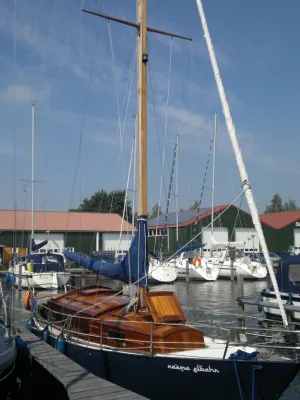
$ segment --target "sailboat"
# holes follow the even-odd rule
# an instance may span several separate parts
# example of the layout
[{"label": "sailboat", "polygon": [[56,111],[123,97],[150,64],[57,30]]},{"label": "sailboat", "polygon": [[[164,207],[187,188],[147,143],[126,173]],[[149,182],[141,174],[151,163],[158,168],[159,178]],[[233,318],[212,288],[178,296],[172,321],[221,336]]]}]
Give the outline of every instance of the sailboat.
[{"label": "sailboat", "polygon": [[40,243],[35,243],[34,236],[34,163],[34,148],[35,126],[35,103],[32,104],[32,119],[31,142],[31,153],[32,151],[31,167],[31,245],[30,249],[31,253],[25,257],[25,261],[20,261],[9,268],[9,280],[17,286],[19,286],[19,280],[22,288],[57,289],[65,286],[70,278],[70,273],[65,270],[63,256],[56,253],[46,252],[48,253],[34,253],[38,250],[47,245],[48,241],[46,240]]},{"label": "sailboat", "polygon": [[[160,254],[159,258],[149,257],[148,276],[148,280],[151,281],[163,283],[173,283],[177,279],[178,275],[178,269],[175,263],[162,260],[164,255]],[[177,228],[176,231],[176,235],[178,235],[178,185],[177,181],[178,177],[178,155],[179,151],[178,147],[179,141],[179,136],[177,133],[175,144],[173,162],[171,176],[168,198],[167,205],[167,211],[169,204],[169,198],[171,190],[174,168],[176,164],[176,192],[177,190],[176,199],[176,206],[177,210],[176,217]],[[164,232],[166,232],[167,215],[166,213],[164,229],[165,227]],[[161,252],[162,250],[162,242],[161,244]]]},{"label": "sailboat", "polygon": [[[171,292],[161,291],[150,292],[147,283],[148,264],[147,249],[147,65],[148,58],[147,43],[147,30],[158,31],[147,27],[147,0],[137,0],[138,24],[129,23],[138,29],[138,116],[139,120],[138,197],[138,214],[137,231],[128,253],[120,263],[110,264],[65,251],[65,255],[71,260],[84,267],[97,273],[137,286],[137,296],[131,298],[104,286],[84,287],[59,296],[39,297],[36,293],[30,297],[32,316],[26,327],[40,337],[48,341],[58,349],[93,373],[101,377],[151,399],[191,399],[200,396],[202,400],[227,398],[233,400],[244,398],[267,399],[274,399],[279,397],[299,371],[300,364],[296,359],[279,357],[272,359],[259,358],[256,347],[210,338],[194,325],[190,325],[175,294]],[[251,208],[266,260],[268,255],[255,205],[254,201]],[[247,189],[248,197],[253,200],[251,189],[246,178],[244,185]],[[85,11],[109,19],[114,18],[98,13]],[[288,326],[284,309],[282,313],[285,326]],[[204,26],[207,41],[209,36],[205,21]],[[199,6],[203,16],[202,3],[198,1]],[[268,267],[272,270],[271,263],[267,259]]]},{"label": "sailboat", "polygon": [[[209,252],[208,251],[203,253],[205,261],[210,269],[216,271],[215,274],[217,278],[236,278],[237,273],[241,275],[246,279],[264,279],[267,275],[267,268],[259,262],[252,261],[249,257],[245,256],[244,251],[245,242],[217,242],[214,237],[214,225],[215,193],[215,177],[216,153],[217,121],[217,112],[215,112],[214,119],[213,151],[212,185],[211,214],[211,221],[210,225],[211,233],[211,240]],[[229,254],[231,249],[234,249],[234,256],[232,260]]]}]

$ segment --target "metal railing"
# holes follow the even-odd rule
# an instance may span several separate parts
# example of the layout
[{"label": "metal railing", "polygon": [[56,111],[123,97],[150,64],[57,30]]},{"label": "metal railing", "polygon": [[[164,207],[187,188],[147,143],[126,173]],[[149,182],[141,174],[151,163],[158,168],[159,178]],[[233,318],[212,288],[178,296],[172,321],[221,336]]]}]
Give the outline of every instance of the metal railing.
[{"label": "metal railing", "polygon": [[[62,332],[69,342],[76,342],[89,348],[108,349],[117,349],[125,351],[143,352],[143,354],[152,355],[160,353],[180,353],[181,351],[203,349],[205,347],[224,350],[223,359],[230,348],[235,347],[245,348],[248,347],[260,349],[285,350],[292,351],[297,354],[300,349],[299,337],[295,345],[283,345],[282,342],[275,343],[273,337],[261,333],[283,334],[289,333],[283,329],[274,329],[259,327],[250,327],[241,329],[241,326],[227,328],[199,323],[158,323],[151,321],[121,320],[116,316],[115,319],[102,319],[91,317],[85,317],[77,315],[71,315],[50,309],[44,305],[39,304],[36,310],[36,321],[40,326],[40,331],[47,325],[54,336],[58,336]],[[217,338],[212,340],[208,343],[206,341],[192,342],[156,340],[153,334],[153,326],[172,326],[199,329],[205,327],[214,327],[228,332],[232,330],[238,330],[251,336],[270,340],[259,343],[232,341]],[[103,334],[103,325],[108,322],[112,331],[115,329],[115,333],[122,333],[124,325],[133,324],[141,324],[149,326],[139,334],[146,336],[137,339],[110,337],[106,334]],[[75,328],[76,322],[80,323],[80,320],[99,323],[99,334],[92,333],[92,328],[89,324],[90,331],[87,333]],[[51,312],[51,316],[48,312],[48,320],[44,319],[42,313],[43,309]],[[64,316],[63,320],[56,320],[55,315]],[[120,322],[119,326],[111,326],[112,322]],[[300,334],[300,330],[295,330],[291,332],[296,335]],[[196,359],[200,355],[195,355]]]}]

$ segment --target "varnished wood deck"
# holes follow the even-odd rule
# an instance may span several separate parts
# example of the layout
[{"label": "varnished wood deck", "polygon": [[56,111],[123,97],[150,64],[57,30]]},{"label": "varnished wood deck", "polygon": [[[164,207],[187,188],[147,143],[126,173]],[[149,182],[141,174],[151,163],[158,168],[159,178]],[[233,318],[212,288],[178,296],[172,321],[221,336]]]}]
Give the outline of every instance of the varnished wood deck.
[{"label": "varnished wood deck", "polygon": [[146,398],[129,391],[108,381],[95,376],[77,364],[25,329],[19,334],[26,344],[32,356],[36,361],[60,382],[64,386],[70,400],[81,400],[85,399],[94,400],[115,400],[119,399],[134,400],[141,400]]}]

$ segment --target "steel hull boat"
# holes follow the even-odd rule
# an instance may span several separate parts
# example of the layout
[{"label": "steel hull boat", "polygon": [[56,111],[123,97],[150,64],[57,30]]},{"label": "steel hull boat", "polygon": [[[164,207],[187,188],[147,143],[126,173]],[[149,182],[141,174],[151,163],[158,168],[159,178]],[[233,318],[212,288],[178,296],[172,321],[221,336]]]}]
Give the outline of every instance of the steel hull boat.
[{"label": "steel hull boat", "polygon": [[98,286],[78,289],[62,295],[38,295],[32,294],[31,307],[33,318],[27,326],[32,332],[96,375],[151,399],[173,399],[194,398],[196,393],[201,393],[201,400],[220,399],[225,397],[234,400],[241,400],[240,387],[244,394],[244,398],[251,398],[252,390],[256,400],[277,399],[297,374],[300,368],[299,362],[287,358],[265,359],[233,360],[228,358],[239,351],[248,356],[255,354],[256,348],[243,345],[231,344],[224,340],[207,338],[195,325],[189,325],[176,297],[172,292],[157,291],[151,292],[144,290],[143,295],[146,306],[139,310],[135,308],[137,304],[130,299],[108,288]]},{"label": "steel hull boat", "polygon": [[[298,363],[282,361],[278,362],[254,361],[236,361],[225,359],[200,358],[191,354],[189,359],[182,354],[154,355],[135,354],[105,349],[95,349],[91,346],[77,344],[67,341],[65,347],[65,355],[72,359],[90,372],[102,378],[133,391],[150,399],[164,400],[168,398],[181,400],[195,398],[195,393],[201,393],[201,400],[219,399],[226,398],[233,400],[241,400],[241,395],[239,390],[240,386],[245,399],[268,400],[278,399],[294,378],[300,368]],[[48,342],[55,347],[57,337],[51,335]],[[34,330],[35,334],[42,337],[42,331]]]}]

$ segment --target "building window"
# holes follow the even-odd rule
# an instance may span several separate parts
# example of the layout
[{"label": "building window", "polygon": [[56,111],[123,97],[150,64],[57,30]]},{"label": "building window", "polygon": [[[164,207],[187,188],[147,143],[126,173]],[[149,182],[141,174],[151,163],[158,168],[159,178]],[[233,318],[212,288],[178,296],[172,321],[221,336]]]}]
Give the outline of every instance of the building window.
[{"label": "building window", "polygon": [[[148,232],[148,237],[157,236],[155,237],[162,236],[163,236],[164,230],[162,229],[149,229]],[[165,236],[167,233],[166,231],[166,233]]]}]

